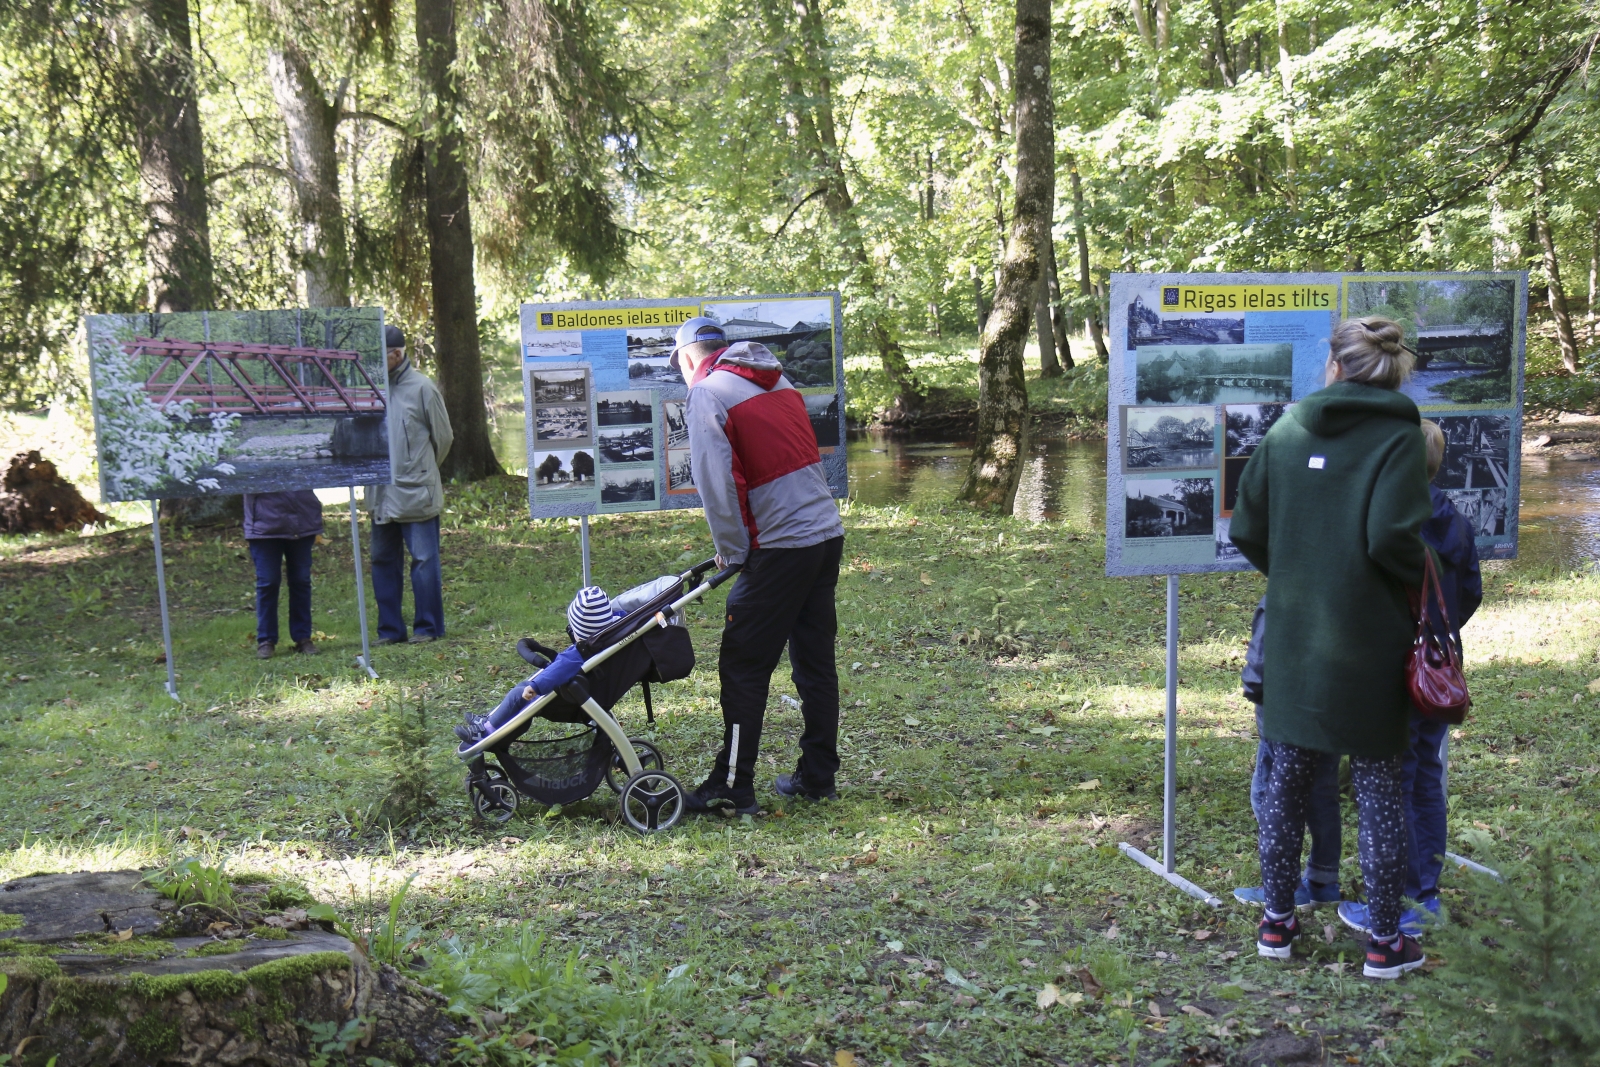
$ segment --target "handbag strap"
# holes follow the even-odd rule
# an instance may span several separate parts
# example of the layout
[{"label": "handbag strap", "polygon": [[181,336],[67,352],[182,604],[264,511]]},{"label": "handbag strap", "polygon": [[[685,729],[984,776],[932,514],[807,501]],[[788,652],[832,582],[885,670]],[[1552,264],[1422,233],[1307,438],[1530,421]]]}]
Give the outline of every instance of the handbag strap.
[{"label": "handbag strap", "polygon": [[[1425,545],[1424,554],[1425,565],[1423,587],[1421,592],[1418,625],[1418,635],[1420,639],[1426,635],[1434,637],[1442,652],[1453,656],[1456,652],[1456,646],[1447,605],[1444,598],[1433,560],[1433,553]],[[1432,633],[1427,616],[1430,586],[1433,593],[1433,600],[1438,608],[1445,635],[1443,639]]]}]

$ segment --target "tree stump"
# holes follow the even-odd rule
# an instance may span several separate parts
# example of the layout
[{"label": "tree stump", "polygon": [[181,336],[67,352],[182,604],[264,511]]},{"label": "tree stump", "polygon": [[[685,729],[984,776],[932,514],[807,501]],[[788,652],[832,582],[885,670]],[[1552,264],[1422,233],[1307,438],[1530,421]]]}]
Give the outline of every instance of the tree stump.
[{"label": "tree stump", "polygon": [[0,1051],[14,1054],[13,1067],[36,1067],[54,1058],[56,1067],[133,1067],[216,1064],[232,1067],[306,1067],[314,1059],[346,1051],[353,1063],[376,1057],[398,1065],[435,1064],[461,1031],[446,1018],[444,998],[385,966],[375,968],[355,944],[306,920],[304,910],[268,908],[269,893],[244,887],[231,916],[194,904],[182,909],[142,883],[143,871],[37,875],[0,884],[0,973],[7,982],[0,994]]},{"label": "tree stump", "polygon": [[15,454],[0,484],[0,532],[16,533],[43,532],[58,533],[88,524],[104,523],[110,520],[87,502],[73,484],[60,477],[54,464],[42,458],[38,450]]}]

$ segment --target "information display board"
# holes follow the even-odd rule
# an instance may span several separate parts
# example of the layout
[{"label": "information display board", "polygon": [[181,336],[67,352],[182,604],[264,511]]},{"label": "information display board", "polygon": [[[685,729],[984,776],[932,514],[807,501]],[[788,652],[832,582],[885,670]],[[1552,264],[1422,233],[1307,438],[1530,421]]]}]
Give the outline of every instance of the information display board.
[{"label": "information display board", "polygon": [[1249,570],[1227,533],[1243,467],[1271,425],[1292,412],[1294,403],[1323,387],[1332,328],[1345,317],[1381,316],[1398,322],[1418,359],[1404,390],[1443,431],[1448,446],[1436,483],[1476,529],[1482,559],[1516,556],[1527,283],[1526,272],[1488,273],[1112,274],[1110,293],[1111,336],[1106,519],[1108,576]]},{"label": "information display board", "polygon": [[102,501],[158,499],[389,483],[392,479],[386,417],[387,389],[383,309],[375,307],[90,315],[86,323]]},{"label": "information display board", "polygon": [[531,517],[538,518],[701,507],[691,471],[686,415],[687,384],[669,362],[676,328],[690,318],[703,315],[721,322],[729,342],[756,341],[770,349],[805,400],[829,485],[837,498],[847,495],[842,327],[838,292],[781,295],[683,298],[521,305],[521,330]]}]

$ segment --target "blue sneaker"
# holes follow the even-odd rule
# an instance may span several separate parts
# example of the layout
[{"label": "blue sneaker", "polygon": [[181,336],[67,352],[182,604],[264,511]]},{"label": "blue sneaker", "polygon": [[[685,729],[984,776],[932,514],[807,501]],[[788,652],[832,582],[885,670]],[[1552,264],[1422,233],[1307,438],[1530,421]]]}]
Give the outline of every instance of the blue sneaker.
[{"label": "blue sneaker", "polygon": [[[1440,907],[1438,898],[1434,897],[1419,903],[1417,907],[1409,908],[1402,913],[1399,925],[1401,933],[1411,938],[1421,938],[1428,927],[1437,923]],[[1339,919],[1352,929],[1367,936],[1371,937],[1369,908],[1367,904],[1353,901],[1340,904],[1338,912]]]},{"label": "blue sneaker", "polygon": [[[1311,908],[1319,904],[1338,902],[1341,898],[1339,883],[1310,883],[1304,876],[1296,890],[1294,902],[1297,909]],[[1234,898],[1241,904],[1265,907],[1264,889],[1260,886],[1236,888],[1233,892]]]}]

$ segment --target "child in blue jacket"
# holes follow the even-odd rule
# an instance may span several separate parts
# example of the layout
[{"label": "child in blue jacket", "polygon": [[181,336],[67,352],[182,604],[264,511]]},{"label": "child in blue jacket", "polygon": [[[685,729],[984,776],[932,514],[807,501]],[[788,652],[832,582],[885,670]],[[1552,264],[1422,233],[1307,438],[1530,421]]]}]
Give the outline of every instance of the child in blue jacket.
[{"label": "child in blue jacket", "polygon": [[532,701],[559,688],[580,673],[584,659],[575,642],[591,640],[618,616],[604,590],[591,585],[580,590],[567,609],[568,630],[575,643],[558,654],[550,664],[510,689],[496,709],[487,716],[468,714],[466,724],[455,729],[463,741],[475,742],[503,726]]},{"label": "child in blue jacket", "polygon": [[[1412,713],[1411,744],[1403,757],[1402,780],[1408,838],[1408,872],[1404,895],[1418,904],[1402,913],[1401,931],[1418,937],[1428,919],[1439,914],[1438,883],[1447,842],[1447,828],[1443,752],[1448,725]],[[1475,531],[1442,490],[1430,484],[1433,513],[1420,530],[1422,538],[1435,552],[1442,566],[1438,576],[1448,618],[1440,620],[1436,604],[1427,605],[1436,627],[1452,636],[1459,651],[1462,647],[1460,631],[1481,604],[1483,594]],[[1426,445],[1430,482],[1440,470],[1447,442],[1438,424],[1424,419],[1421,425]],[[1367,905],[1348,901],[1339,907],[1340,918],[1355,930],[1367,931]]]}]

